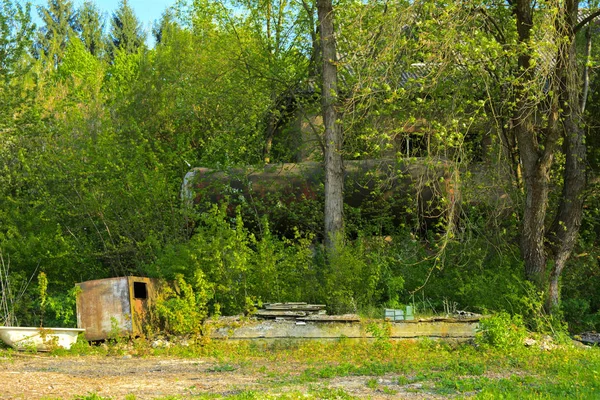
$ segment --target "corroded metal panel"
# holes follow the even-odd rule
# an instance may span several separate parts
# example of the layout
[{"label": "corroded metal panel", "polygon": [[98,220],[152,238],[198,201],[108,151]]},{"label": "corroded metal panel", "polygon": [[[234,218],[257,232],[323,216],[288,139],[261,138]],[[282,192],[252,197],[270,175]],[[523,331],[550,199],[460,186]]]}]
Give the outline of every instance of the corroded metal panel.
[{"label": "corroded metal panel", "polygon": [[139,336],[144,333],[146,324],[150,323],[151,315],[150,311],[155,301],[158,290],[160,286],[158,280],[144,277],[134,277],[130,276],[89,281],[76,284],[81,288],[77,301],[77,319],[78,327],[86,329],[86,340],[104,340],[116,335],[127,336]]},{"label": "corroded metal panel", "polygon": [[152,323],[151,318],[151,308],[155,302],[157,293],[159,289],[159,285],[158,280],[144,277],[128,277],[128,286],[130,301],[132,320],[132,336],[142,336],[145,332],[145,326]]},{"label": "corroded metal panel", "polygon": [[76,284],[82,289],[77,298],[77,319],[78,327],[86,330],[86,340],[101,340],[106,339],[115,334],[128,335],[132,333],[132,324],[130,299],[128,285],[128,281],[126,277],[120,278],[113,278],[89,281]]},{"label": "corroded metal panel", "polygon": [[[417,211],[422,222],[434,223],[448,210],[447,203],[453,204],[458,201],[459,193],[454,164],[444,159],[413,158],[404,160],[389,159],[344,161],[345,182],[344,203],[375,215],[381,212],[382,205],[388,203],[397,219],[396,223],[404,223],[405,218],[411,218],[404,209],[412,205],[406,203],[407,196],[416,199],[418,203]],[[182,187],[182,197],[187,207],[206,202],[218,203],[224,199],[227,189],[243,195],[244,199],[258,199],[266,207],[259,212],[270,213],[270,207],[279,202],[289,205],[310,200],[322,200],[322,191],[324,175],[321,162],[303,162],[299,163],[268,164],[259,168],[231,168],[227,170],[215,170],[207,168],[194,168],[185,175]],[[271,214],[273,226],[288,223],[285,218],[279,223],[275,214]],[[230,204],[236,204],[235,196],[229,199]],[[234,205],[230,211],[236,210]]]}]

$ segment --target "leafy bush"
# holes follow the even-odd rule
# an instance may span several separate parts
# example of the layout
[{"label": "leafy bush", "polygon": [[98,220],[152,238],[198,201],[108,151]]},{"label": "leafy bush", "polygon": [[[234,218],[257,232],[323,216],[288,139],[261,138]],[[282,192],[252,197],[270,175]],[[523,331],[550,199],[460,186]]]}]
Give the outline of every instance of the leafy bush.
[{"label": "leafy bush", "polygon": [[152,275],[170,280],[180,273],[187,282],[194,282],[199,272],[210,287],[211,294],[208,304],[214,310],[218,309],[227,315],[248,311],[248,299],[258,302],[279,302],[292,301],[325,302],[329,307],[330,312],[355,312],[360,309],[385,303],[394,305],[399,304],[404,282],[398,268],[398,261],[391,245],[381,237],[361,238],[340,245],[338,253],[326,260],[323,248],[315,243],[315,235],[303,234],[297,229],[289,228],[295,235],[291,238],[280,238],[272,234],[268,220],[261,219],[261,232],[253,233],[246,227],[239,208],[234,219],[229,216],[227,203],[220,206],[215,205],[200,216],[194,236],[186,243],[167,246],[163,253],[148,271]]},{"label": "leafy bush", "polygon": [[326,271],[324,275],[325,299],[333,312],[355,312],[366,307],[383,304],[397,305],[400,295],[404,288],[404,278],[395,271],[398,262],[390,248],[390,244],[381,237],[367,238],[360,237],[354,241],[345,243],[338,239],[337,249],[326,262],[324,257],[319,260],[322,264],[321,268]]},{"label": "leafy bush", "polygon": [[519,314],[511,315],[505,312],[502,312],[481,320],[479,329],[476,335],[476,344],[494,347],[502,349],[506,349],[523,346],[527,331],[524,324],[523,319]]},{"label": "leafy bush", "polygon": [[561,310],[568,325],[571,332],[580,332],[590,330],[597,330],[600,325],[600,313],[596,312],[596,313],[591,312],[590,299],[574,298],[566,299],[561,302]]},{"label": "leafy bush", "polygon": [[206,281],[201,270],[195,272],[195,279],[193,285],[187,283],[182,274],[176,274],[173,286],[168,285],[164,285],[160,293],[155,306],[156,312],[165,331],[176,335],[191,334],[199,334],[201,325],[208,315],[207,303],[211,296],[212,285]]},{"label": "leafy bush", "polygon": [[312,262],[311,237],[303,237],[297,232],[296,238],[282,240],[270,234],[268,223],[264,221],[263,234],[260,240],[247,230],[239,211],[236,217],[232,219],[228,217],[226,205],[215,206],[201,216],[196,232],[189,242],[168,247],[163,254],[149,271],[152,275],[172,279],[176,274],[181,274],[189,281],[196,279],[200,273],[204,280],[210,283],[212,292],[210,304],[229,315],[246,311],[247,298],[268,301],[297,301],[301,299],[316,300],[315,291],[319,286]]},{"label": "leafy bush", "polygon": [[76,325],[76,316],[75,312],[77,295],[81,292],[81,288],[79,286],[75,286],[65,293],[60,293],[48,296],[46,302],[49,309],[53,311],[54,317],[51,319],[46,315],[46,325],[61,327],[71,327]]},{"label": "leafy bush", "polygon": [[597,217],[599,208],[594,204],[584,211],[595,216],[582,224],[581,238],[578,243],[576,256],[571,257],[561,279],[561,309],[571,332],[576,333],[589,330],[600,330],[600,297],[590,294],[600,293],[600,269],[597,262],[600,258],[600,246],[598,246],[598,236],[596,231],[600,231],[600,226],[596,221],[600,221]]}]

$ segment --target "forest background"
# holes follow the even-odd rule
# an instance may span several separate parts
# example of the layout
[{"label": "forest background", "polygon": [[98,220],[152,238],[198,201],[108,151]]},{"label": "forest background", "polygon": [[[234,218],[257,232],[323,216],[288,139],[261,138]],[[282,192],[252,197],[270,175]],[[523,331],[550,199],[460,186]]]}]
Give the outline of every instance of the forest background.
[{"label": "forest background", "polygon": [[[565,320],[572,331],[600,329],[599,205],[598,184],[600,101],[597,48],[592,45],[600,33],[595,17],[597,3],[571,1],[339,1],[333,4],[335,60],[324,60],[316,1],[308,0],[177,1],[151,29],[156,45],[149,49],[139,22],[126,0],[107,18],[93,2],[84,2],[77,10],[69,0],[53,0],[35,10],[25,3],[1,0],[0,25],[0,245],[2,283],[4,319],[24,325],[73,324],[75,282],[134,274],[179,280],[181,292],[164,304],[181,309],[183,296],[195,317],[249,312],[257,301],[305,301],[326,303],[331,311],[377,313],[380,308],[413,304],[421,314],[462,309],[477,312],[503,311],[524,316],[531,329],[553,329]],[[337,151],[343,160],[391,160],[396,174],[411,163],[445,171],[403,192],[399,207],[386,197],[386,178],[369,187],[371,202],[360,207],[343,206],[344,229],[334,253],[323,249],[323,197],[295,202],[244,195],[226,186],[220,202],[188,206],[181,196],[183,177],[194,166],[220,169],[306,161],[323,162],[324,143],[321,110],[323,96],[335,101],[336,123],[343,141]],[[337,66],[337,89],[322,96],[322,63]],[[43,272],[48,278],[47,297],[39,295],[41,285],[33,278]],[[561,220],[564,209],[579,203],[579,214]],[[425,206],[419,190],[432,187],[436,193]],[[560,285],[560,296],[549,302],[553,279]],[[34,26],[32,13],[38,13],[43,23]],[[449,181],[454,195],[439,189]],[[54,313],[43,315],[49,304]]]}]

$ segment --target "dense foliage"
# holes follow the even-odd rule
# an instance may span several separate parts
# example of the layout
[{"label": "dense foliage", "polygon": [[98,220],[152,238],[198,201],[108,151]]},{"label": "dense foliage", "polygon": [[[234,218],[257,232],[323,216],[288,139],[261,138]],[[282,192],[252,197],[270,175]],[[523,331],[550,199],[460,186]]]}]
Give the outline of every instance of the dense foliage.
[{"label": "dense foliage", "polygon": [[[510,4],[502,1],[444,2],[433,0],[388,2],[334,2],[338,78],[337,113],[344,140],[341,152],[345,160],[391,159],[445,159],[452,168],[444,178],[454,181],[460,203],[443,198],[435,224],[423,224],[419,199],[407,198],[400,218],[383,202],[368,205],[380,215],[345,206],[346,234],[333,256],[322,249],[323,205],[313,200],[295,204],[265,198],[265,207],[254,206],[262,198],[241,199],[233,188],[225,190],[221,203],[188,208],[179,196],[184,175],[193,166],[218,168],[323,159],[322,121],[319,114],[321,49],[314,1],[180,1],[153,26],[154,47],[147,45],[141,25],[126,0],[115,10],[102,10],[87,0],[78,10],[69,0],[52,0],[38,9],[42,26],[33,26],[31,6],[15,0],[0,0],[0,275],[14,290],[1,292],[19,324],[40,324],[43,309],[34,278],[43,271],[49,280],[44,325],[73,323],[64,305],[72,304],[74,282],[139,273],[178,281],[185,290],[181,299],[170,292],[164,300],[161,317],[174,330],[190,330],[175,311],[183,309],[200,320],[210,312],[231,313],[248,312],[257,301],[306,301],[327,303],[332,312],[377,312],[378,308],[414,303],[420,312],[499,311],[522,315],[530,327],[544,329],[544,289],[529,282],[521,250],[525,188],[513,124],[525,83],[518,59],[524,52]],[[581,230],[561,280],[563,314],[573,330],[600,329],[599,208],[596,174],[600,158],[598,135],[600,101],[596,46],[586,54],[585,40],[598,38],[596,21],[578,33],[578,76],[589,76],[589,93],[580,124],[587,134],[588,177]],[[544,74],[552,68],[561,40],[553,39],[550,20],[560,5],[543,1],[533,22],[527,98],[545,112],[557,101]],[[568,154],[559,150],[566,142],[559,138],[549,173],[546,224],[550,225],[559,206]],[[539,124],[548,119],[541,111],[531,117]]]}]

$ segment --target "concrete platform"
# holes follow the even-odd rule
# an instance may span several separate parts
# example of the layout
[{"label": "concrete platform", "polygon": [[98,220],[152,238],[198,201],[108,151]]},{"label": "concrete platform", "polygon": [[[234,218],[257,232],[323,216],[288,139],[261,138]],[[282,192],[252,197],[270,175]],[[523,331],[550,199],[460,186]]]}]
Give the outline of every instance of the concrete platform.
[{"label": "concrete platform", "polygon": [[253,320],[233,323],[227,322],[221,323],[217,322],[213,325],[211,335],[212,339],[246,340],[253,339],[305,339],[334,340],[342,338],[355,339],[375,339],[373,326],[377,328],[380,332],[382,328],[388,329],[390,339],[400,340],[405,339],[424,338],[462,340],[468,340],[474,337],[477,329],[479,319],[473,318],[465,320],[448,319],[444,320],[437,319],[406,321],[390,322],[379,320],[364,320],[357,322],[325,322],[282,320]]}]

